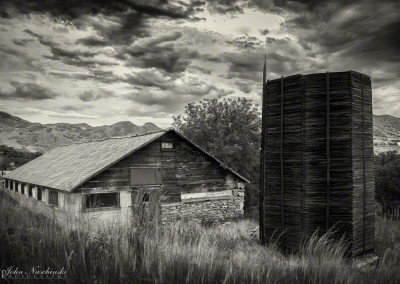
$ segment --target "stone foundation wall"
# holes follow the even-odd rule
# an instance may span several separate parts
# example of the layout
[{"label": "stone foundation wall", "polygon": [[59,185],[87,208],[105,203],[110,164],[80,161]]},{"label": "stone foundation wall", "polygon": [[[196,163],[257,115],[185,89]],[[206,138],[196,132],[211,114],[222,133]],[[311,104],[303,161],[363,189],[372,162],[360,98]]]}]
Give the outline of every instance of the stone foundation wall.
[{"label": "stone foundation wall", "polygon": [[223,199],[208,200],[187,202],[188,203],[167,203],[161,204],[161,219],[162,223],[165,223],[181,219],[190,219],[200,221],[224,221],[240,217],[244,214],[243,208],[244,204],[244,189],[232,189],[232,197]]}]

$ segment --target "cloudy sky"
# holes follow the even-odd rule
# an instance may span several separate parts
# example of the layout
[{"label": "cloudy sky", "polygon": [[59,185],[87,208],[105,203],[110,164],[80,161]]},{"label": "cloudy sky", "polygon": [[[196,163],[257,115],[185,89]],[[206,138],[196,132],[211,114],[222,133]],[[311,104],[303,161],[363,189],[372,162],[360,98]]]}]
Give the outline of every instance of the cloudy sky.
[{"label": "cloudy sky", "polygon": [[270,79],[293,74],[332,71],[356,70],[370,75],[373,79],[374,113],[400,116],[400,0],[362,1],[332,0],[309,1],[303,0],[284,1],[280,0],[209,0],[177,1],[91,0],[87,1],[61,0],[0,0],[0,109],[28,120],[42,123],[65,122],[77,123],[86,122],[92,125],[109,124],[124,120],[140,125],[150,121],[162,127],[170,126],[173,115],[182,114],[186,103],[208,98],[245,96],[260,104],[262,66],[265,52],[268,59],[268,75]]}]

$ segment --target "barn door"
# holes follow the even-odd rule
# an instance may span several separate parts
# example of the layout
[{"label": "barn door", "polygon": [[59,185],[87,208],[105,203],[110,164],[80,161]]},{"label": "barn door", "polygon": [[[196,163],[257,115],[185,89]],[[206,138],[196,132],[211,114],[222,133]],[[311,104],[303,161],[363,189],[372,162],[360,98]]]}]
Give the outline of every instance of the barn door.
[{"label": "barn door", "polygon": [[160,204],[160,194],[161,190],[160,187],[156,187],[152,186],[151,188],[147,187],[135,188],[131,195],[132,201],[132,217],[135,224],[143,225],[144,224],[149,225],[153,224],[157,226],[160,221],[161,217],[160,215],[161,211]]}]

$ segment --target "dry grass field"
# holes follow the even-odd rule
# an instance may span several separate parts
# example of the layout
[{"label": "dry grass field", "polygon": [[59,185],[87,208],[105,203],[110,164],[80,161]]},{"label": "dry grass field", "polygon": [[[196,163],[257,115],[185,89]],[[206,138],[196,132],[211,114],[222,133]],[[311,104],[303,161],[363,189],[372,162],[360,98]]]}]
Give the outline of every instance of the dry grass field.
[{"label": "dry grass field", "polygon": [[241,220],[221,225],[202,226],[196,223],[178,222],[158,228],[151,227],[139,228],[108,228],[99,232],[89,232],[85,229],[74,231],[66,231],[44,217],[33,214],[12,201],[4,192],[0,189],[0,267],[17,266],[23,270],[29,270],[34,266],[58,268],[64,267],[68,274],[67,283],[400,283],[400,222],[384,220],[378,217],[376,235],[376,250],[381,259],[377,267],[366,271],[360,271],[353,267],[351,261],[344,258],[344,244],[330,242],[329,236],[313,237],[301,247],[299,254],[286,256],[281,254],[274,246],[261,246],[256,238],[251,236],[251,232],[257,225],[256,221],[248,220]]}]

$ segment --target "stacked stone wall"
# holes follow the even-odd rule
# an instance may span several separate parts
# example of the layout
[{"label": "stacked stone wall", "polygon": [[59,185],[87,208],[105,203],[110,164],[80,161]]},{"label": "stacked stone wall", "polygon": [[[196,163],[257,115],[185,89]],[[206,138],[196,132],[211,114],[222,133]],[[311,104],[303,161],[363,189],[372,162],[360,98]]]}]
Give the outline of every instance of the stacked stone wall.
[{"label": "stacked stone wall", "polygon": [[165,203],[161,204],[161,219],[162,223],[171,222],[175,220],[181,220],[190,219],[200,221],[225,221],[237,218],[243,216],[244,212],[243,210],[244,202],[244,189],[232,189],[232,197],[221,199],[214,199],[188,202],[186,203],[179,202],[171,203]]}]

